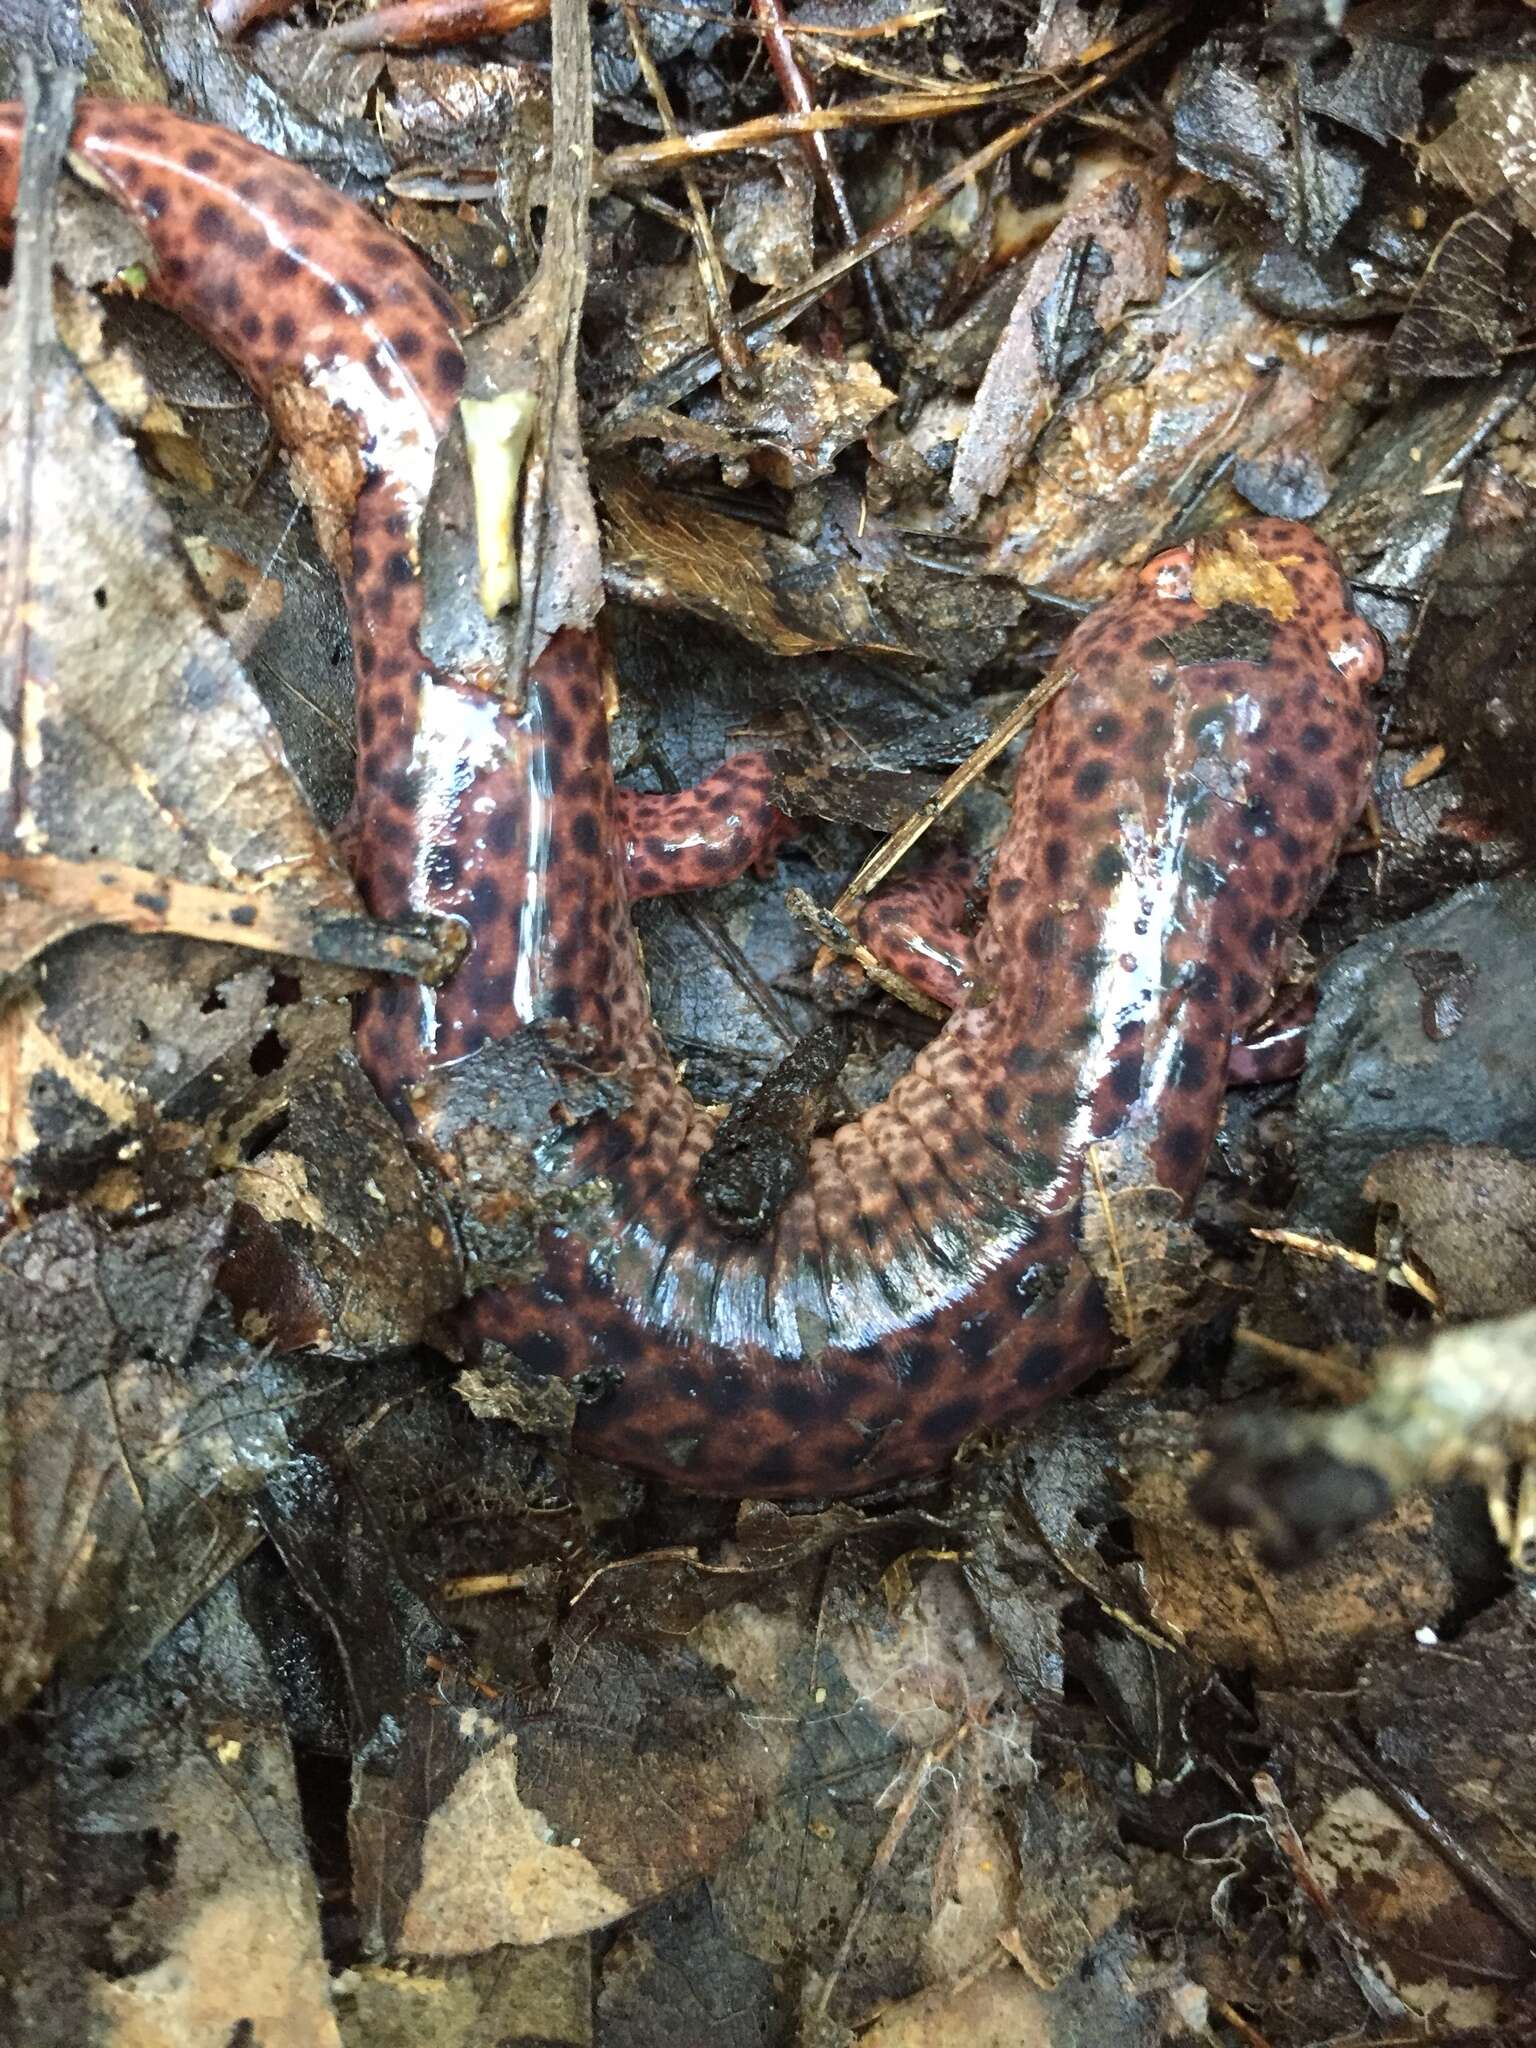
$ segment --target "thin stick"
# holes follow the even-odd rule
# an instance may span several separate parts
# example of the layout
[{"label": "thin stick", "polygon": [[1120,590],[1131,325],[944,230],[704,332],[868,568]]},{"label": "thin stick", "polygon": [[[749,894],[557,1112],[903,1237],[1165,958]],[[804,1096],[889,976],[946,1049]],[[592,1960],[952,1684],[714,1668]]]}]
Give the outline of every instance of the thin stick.
[{"label": "thin stick", "polygon": [[[684,172],[683,183],[691,218],[691,230],[706,303],[710,333],[726,373],[738,386],[749,387],[757,382],[756,372],[730,304],[730,290],[697,177],[690,171]],[[645,36],[634,0],[620,0],[631,44],[662,124],[666,139],[680,140],[670,96]]]},{"label": "thin stick", "polygon": [[1433,1284],[1410,1262],[1388,1263],[1325,1238],[1285,1228],[1255,1228],[1249,1233],[1257,1240],[1276,1244],[1318,1261],[1341,1264],[1366,1276],[1384,1275],[1390,1282],[1407,1287],[1438,1312],[1443,1312],[1444,1304]]},{"label": "thin stick", "polygon": [[[816,102],[801,67],[784,18],[782,0],[750,0],[762,31],[766,50],[788,108],[797,113],[810,110]],[[843,245],[850,248],[858,241],[858,229],[831,149],[824,132],[815,132],[801,137],[802,151],[830,209]],[[877,273],[872,263],[861,264],[856,275],[874,339],[882,348],[890,348],[889,325]]]},{"label": "thin stick", "polygon": [[[1075,105],[1095,95],[1135,63],[1166,34],[1179,16],[1171,9],[1158,9],[1149,25],[1077,85],[966,158],[845,249],[839,251],[806,279],[767,295],[741,323],[749,347],[756,351],[770,336],[790,324],[834,284],[874,256],[907,238],[959,191],[1028,138]],[[711,348],[692,352],[621,399],[599,425],[593,443],[611,446],[631,420],[641,414],[680,403],[718,375],[719,359]]]},{"label": "thin stick", "polygon": [[932,797],[920,807],[869,857],[833,905],[832,916],[849,925],[861,902],[931,826],[1039,714],[1046,704],[1075,676],[1075,670],[1066,666],[1053,672],[1032,690],[952,774]]}]

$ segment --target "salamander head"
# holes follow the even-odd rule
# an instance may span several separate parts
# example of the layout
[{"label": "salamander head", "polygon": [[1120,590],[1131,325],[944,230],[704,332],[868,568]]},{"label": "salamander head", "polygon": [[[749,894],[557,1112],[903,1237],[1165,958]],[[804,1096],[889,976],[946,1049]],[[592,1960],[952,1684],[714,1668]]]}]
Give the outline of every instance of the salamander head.
[{"label": "salamander head", "polygon": [[1257,615],[1279,639],[1304,645],[1314,657],[1319,654],[1338,681],[1363,695],[1380,680],[1385,664],[1379,636],[1358,613],[1336,556],[1311,530],[1293,521],[1258,517],[1158,552],[1142,567],[1137,580],[1141,591],[1161,604],[1184,609],[1190,625],[1235,606]]}]

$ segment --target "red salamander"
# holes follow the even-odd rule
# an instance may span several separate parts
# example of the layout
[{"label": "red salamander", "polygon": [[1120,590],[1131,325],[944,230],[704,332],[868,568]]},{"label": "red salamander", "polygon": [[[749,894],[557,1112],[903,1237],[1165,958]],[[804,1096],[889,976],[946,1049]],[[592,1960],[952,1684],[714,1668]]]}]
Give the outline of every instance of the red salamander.
[{"label": "red salamander", "polygon": [[[811,1144],[806,1176],[761,1239],[723,1233],[693,1191],[715,1127],[685,1091],[652,1023],[629,898],[730,879],[785,836],[761,756],[737,756],[692,793],[626,800],[614,787],[595,638],[563,631],[540,657],[516,713],[423,657],[416,529],[439,443],[465,376],[453,305],[412,254],[361,209],[251,144],[161,109],[83,103],[75,153],[136,219],[155,253],[151,290],[234,362],[284,426],[293,391],[316,392],[350,420],[365,471],[349,530],[334,547],[351,617],[357,673],[359,886],[375,915],[456,911],[473,932],[468,958],[439,991],[392,982],[361,1006],[358,1050],[381,1093],[406,1116],[410,1084],[485,1044],[537,1025],[573,1030],[614,1103],[550,1142],[582,1200],[542,1235],[539,1279],[472,1298],[469,1337],[508,1344],[534,1373],[568,1376],[606,1366],[574,1432],[577,1447],[696,1491],[788,1496],[855,1492],[935,1469],[974,1431],[1008,1427],[1097,1369],[1113,1347],[1104,1290],[1080,1248],[1087,1153],[1109,1143],[1183,1204],[1193,1198],[1220,1115],[1230,1044],[1264,1014],[1289,935],[1320,892],[1367,794],[1378,741],[1368,698],[1383,660],[1328,548],[1300,525],[1260,518],[1156,555],[1072,634],[1060,657],[1068,676],[1024,747],[982,928],[935,976],[958,1006],[881,1104]],[[14,206],[20,117],[0,109],[0,211]]]}]

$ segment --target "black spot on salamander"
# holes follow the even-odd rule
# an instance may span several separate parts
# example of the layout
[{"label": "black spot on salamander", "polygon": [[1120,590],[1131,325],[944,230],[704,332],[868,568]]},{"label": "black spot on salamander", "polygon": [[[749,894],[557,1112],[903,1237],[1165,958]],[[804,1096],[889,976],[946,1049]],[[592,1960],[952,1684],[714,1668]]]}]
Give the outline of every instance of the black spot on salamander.
[{"label": "black spot on salamander", "polygon": [[1207,1140],[1204,1131],[1195,1125],[1178,1124],[1172,1126],[1164,1133],[1163,1142],[1169,1159],[1174,1166],[1183,1170],[1192,1170],[1204,1156]]},{"label": "black spot on salamander", "polygon": [[918,1388],[928,1385],[939,1371],[940,1360],[938,1349],[933,1343],[926,1341],[911,1341],[896,1353],[895,1364],[898,1376],[905,1385]]},{"label": "black spot on salamander", "polygon": [[224,208],[212,203],[206,203],[197,209],[192,221],[192,232],[199,241],[212,246],[230,239],[230,223]]},{"label": "black spot on salamander", "polygon": [[809,1424],[820,1417],[824,1404],[824,1396],[809,1380],[785,1377],[773,1390],[769,1401],[773,1409],[783,1420],[800,1425]]},{"label": "black spot on salamander", "polygon": [[1110,1091],[1117,1101],[1128,1107],[1134,1104],[1140,1096],[1142,1083],[1143,1055],[1138,1051],[1119,1058],[1110,1070],[1109,1079]]},{"label": "black spot on salamander", "polygon": [[928,1443],[939,1444],[958,1442],[976,1428],[982,1412],[982,1404],[978,1398],[963,1396],[941,1404],[919,1422],[919,1432]]},{"label": "black spot on salamander", "polygon": [[1043,1340],[1028,1349],[1016,1371],[1016,1384],[1022,1389],[1042,1388],[1053,1383],[1063,1371],[1067,1361],[1066,1352],[1060,1344],[1051,1340]]},{"label": "black spot on salamander", "polygon": [[1305,807],[1309,816],[1318,823],[1328,824],[1334,819],[1337,803],[1336,792],[1330,784],[1319,779],[1311,781],[1306,785],[1304,796]]},{"label": "black spot on salamander", "polygon": [[1181,1046],[1172,1068],[1172,1082],[1174,1087],[1185,1092],[1199,1092],[1206,1084],[1210,1071],[1208,1058],[1205,1049],[1195,1042],[1186,1040]]},{"label": "black spot on salamander", "polygon": [[552,1332],[532,1332],[518,1337],[512,1347],[517,1357],[528,1370],[541,1377],[555,1377],[564,1373],[568,1360],[567,1346],[562,1338]]},{"label": "black spot on salamander", "polygon": [[786,1484],[795,1477],[795,1458],[790,1450],[782,1448],[765,1453],[749,1467],[745,1476],[751,1484],[766,1487]]}]

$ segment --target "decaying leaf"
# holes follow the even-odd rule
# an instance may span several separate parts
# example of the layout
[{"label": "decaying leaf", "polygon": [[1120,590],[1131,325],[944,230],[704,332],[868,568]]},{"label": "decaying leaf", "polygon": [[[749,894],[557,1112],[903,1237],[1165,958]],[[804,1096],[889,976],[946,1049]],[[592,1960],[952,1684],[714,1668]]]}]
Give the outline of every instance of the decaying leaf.
[{"label": "decaying leaf", "polygon": [[399,1929],[399,1946],[406,1954],[471,1954],[494,1947],[535,1945],[607,1925],[633,1909],[635,1901],[614,1890],[579,1847],[559,1844],[544,1815],[525,1805],[518,1788],[519,1759],[516,1739],[507,1736],[469,1763],[462,1780],[431,1816],[422,1840],[420,1877]]},{"label": "decaying leaf", "polygon": [[1431,1277],[1447,1313],[1456,1319],[1510,1314],[1536,1305],[1536,1165],[1496,1146],[1427,1146],[1388,1153],[1372,1170],[1364,1191],[1395,1213],[1393,1222],[1382,1230],[1421,1263]]},{"label": "decaying leaf", "polygon": [[1417,1627],[1436,1624],[1452,1597],[1452,1581],[1434,1540],[1433,1509],[1423,1497],[1408,1499],[1349,1547],[1303,1572],[1280,1575],[1260,1562],[1245,1538],[1233,1540],[1190,1520],[1185,1499],[1194,1463],[1188,1452],[1172,1458],[1167,1440],[1150,1436],[1130,1452],[1127,1509],[1136,1525],[1140,1575],[1151,1613],[1172,1639],[1209,1663],[1251,1671],[1263,1681],[1325,1686],[1341,1682],[1365,1653],[1386,1639],[1406,1639]]},{"label": "decaying leaf", "polygon": [[1511,232],[1506,201],[1499,198],[1457,220],[1440,241],[1406,311],[1395,327],[1387,362],[1393,376],[1485,376],[1496,370],[1514,338],[1504,305],[1505,277],[1511,253]]},{"label": "decaying leaf", "polygon": [[697,616],[718,621],[780,654],[801,654],[821,648],[873,646],[881,638],[852,563],[827,560],[790,539],[645,483],[636,473],[608,471],[602,489],[607,573],[627,594],[654,605],[673,604]]},{"label": "decaying leaf", "polygon": [[[15,602],[3,624],[7,659],[18,676],[15,834],[21,851],[85,860],[107,858],[195,883],[272,890],[297,907],[356,910],[356,897],[293,778],[270,717],[198,603],[166,517],[145,483],[131,447],[47,333],[21,333],[13,322],[6,492],[0,526]],[[27,413],[27,432],[16,431],[20,409]]]},{"label": "decaying leaf", "polygon": [[1453,2025],[1457,2030],[1497,2026],[1509,2016],[1506,1986],[1522,1974],[1521,1937],[1468,1888],[1453,1866],[1418,1834],[1409,1816],[1396,1812],[1375,1788],[1351,1783],[1330,1798],[1305,1832],[1306,1846],[1314,1871],[1347,1924],[1362,1931],[1387,1985],[1426,2023]]},{"label": "decaying leaf", "polygon": [[1331,250],[1359,204],[1365,185],[1365,164],[1356,149],[1344,139],[1294,121],[1291,96],[1295,89],[1277,70],[1262,72],[1243,61],[1236,47],[1218,34],[1194,54],[1177,85],[1172,126],[1181,161],[1205,176],[1231,186],[1264,209],[1283,229],[1287,240],[1315,256]]},{"label": "decaying leaf", "polygon": [[[1125,567],[1146,558],[1168,535],[1170,507],[1189,491],[1191,475],[1216,478],[1229,458],[1274,444],[1314,446],[1329,460],[1333,434],[1344,426],[1351,384],[1378,355],[1377,345],[1357,333],[1329,330],[1303,358],[1289,350],[1286,327],[1250,302],[1237,279],[1215,269],[1190,286],[1171,281],[1150,317],[1127,316],[1108,343],[1097,376],[1069,392],[1041,433],[1033,459],[1020,467],[1000,499],[982,506],[975,525],[987,571],[1090,601],[1107,594]],[[1205,502],[1214,520],[1222,495]]]},{"label": "decaying leaf", "polygon": [[230,1190],[226,1187],[202,1208],[119,1232],[70,1212],[57,1213],[0,1242],[0,1466],[5,1474],[0,1532],[0,1636],[6,1647],[0,1678],[0,1710],[14,1715],[61,1662],[84,1678],[145,1655],[260,1539],[251,1496],[289,1452],[282,1371],[263,1367],[244,1344],[199,1334],[229,1227]]},{"label": "decaying leaf", "polygon": [[283,1351],[319,1350],[339,1357],[364,1356],[421,1340],[462,1293],[462,1276],[445,1204],[400,1143],[398,1130],[350,1055],[309,1074],[293,1077],[281,1137],[255,1151],[235,1170],[231,1242],[218,1281],[247,1340]]},{"label": "decaying leaf", "polygon": [[779,339],[766,344],[754,360],[757,387],[751,395],[701,401],[699,416],[707,423],[727,427],[744,449],[744,475],[758,475],[785,490],[801,486],[827,474],[842,451],[862,440],[872,422],[895,403],[895,394],[885,387],[873,366],[867,362],[827,360]]},{"label": "decaying leaf", "polygon": [[1417,152],[1419,165],[1426,175],[1458,190],[1482,207],[1508,192],[1517,218],[1528,228],[1536,228],[1536,83],[1525,63],[1492,64],[1471,77],[1457,92],[1453,119]]},{"label": "decaying leaf", "polygon": [[[26,777],[19,836],[29,851],[115,858],[193,880],[228,884],[281,871],[281,883],[299,902],[353,908],[351,889],[293,782],[269,719],[218,635],[200,619],[162,515],[142,486],[127,446],[99,415],[92,421],[55,403],[64,395],[57,386],[37,398],[46,420],[49,475],[28,484],[29,552],[48,602],[28,620],[24,758]],[[100,508],[100,522],[90,529],[88,508]]]},{"label": "decaying leaf", "polygon": [[1395,140],[1408,141],[1418,135],[1423,109],[1422,79],[1433,58],[1427,47],[1373,32],[1368,21],[1358,16],[1354,21],[1346,17],[1345,28],[1359,32],[1348,37],[1348,60],[1341,66],[1306,65],[1303,75],[1302,104],[1385,145]]},{"label": "decaying leaf", "polygon": [[1212,1264],[1209,1248],[1181,1213],[1181,1203],[1156,1182],[1146,1157],[1146,1134],[1128,1129],[1126,1134],[1093,1147],[1084,1199],[1082,1250],[1101,1282],[1115,1328],[1131,1349],[1131,1356],[1148,1363],[1179,1334]]},{"label": "decaying leaf", "polygon": [[[314,1905],[314,1880],[279,1685],[231,1580],[214,1590],[140,1671],[81,1694],[50,1716],[29,1784],[9,1783],[0,1811],[0,1840],[24,1901],[8,1928],[0,1963],[8,2031],[36,2044],[96,2039],[138,2048],[177,2048],[247,2030],[253,2041],[282,2041],[286,2048],[342,2048]],[[97,1879],[72,1886],[66,1903],[39,1877],[82,1853]],[[73,1968],[59,1967],[59,1948],[77,1946]]]},{"label": "decaying leaf", "polygon": [[1428,584],[1404,679],[1401,716],[1407,730],[1444,745],[1464,775],[1474,813],[1512,833],[1522,845],[1536,844],[1536,824],[1523,794],[1536,774],[1536,679],[1526,653],[1536,614],[1536,545],[1532,490],[1517,472],[1518,451],[1511,451],[1510,466],[1492,458],[1473,464],[1457,496],[1455,518],[1435,572]]},{"label": "decaying leaf", "polygon": [[1032,1984],[1054,1990],[1075,1973],[1132,1902],[1133,1893],[1122,1842],[1118,1838],[1110,1804],[1090,1778],[1074,1770],[1033,1788],[1022,1804],[1019,1845],[1022,1880],[1012,1926],[1000,1939]]},{"label": "decaying leaf", "polygon": [[1166,278],[1166,226],[1161,195],[1152,179],[1138,167],[1091,159],[1081,167],[1065,213],[1031,264],[1005,330],[987,366],[956,452],[949,490],[951,504],[962,516],[974,513],[982,497],[997,495],[1032,445],[1067,377],[1086,355],[1090,333],[1110,331],[1130,304],[1157,296]]},{"label": "decaying leaf", "polygon": [[730,186],[713,216],[722,257],[734,269],[761,287],[783,286],[804,277],[813,266],[812,227],[813,184],[809,170],[797,156],[780,155],[769,170],[757,176],[745,175]]}]

